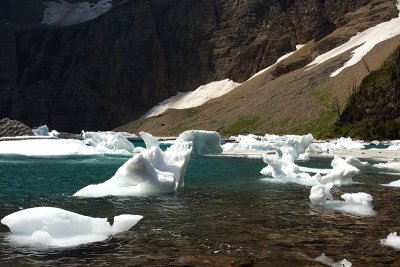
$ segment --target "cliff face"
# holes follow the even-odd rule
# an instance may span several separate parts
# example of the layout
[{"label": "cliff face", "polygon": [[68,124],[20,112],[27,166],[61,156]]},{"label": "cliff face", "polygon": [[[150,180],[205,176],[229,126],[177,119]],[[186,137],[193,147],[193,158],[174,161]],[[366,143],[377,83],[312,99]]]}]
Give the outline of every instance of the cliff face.
[{"label": "cliff face", "polygon": [[[92,21],[67,27],[25,27],[30,24],[25,21],[23,27],[8,27],[4,25],[1,33],[0,76],[0,115],[15,118],[31,125],[46,123],[51,127],[62,131],[99,130],[109,129],[137,118],[152,106],[179,91],[189,91],[209,82],[229,78],[241,83],[258,71],[272,64],[282,55],[295,49],[295,45],[321,39],[347,22],[346,14],[374,2],[390,2],[394,1],[352,0],[343,1],[323,0],[255,0],[251,1],[231,0],[131,0],[115,6],[108,12]],[[315,54],[325,51],[346,40],[334,38],[315,47]],[[378,16],[373,20],[376,24],[397,15],[394,9],[382,16]],[[10,16],[9,8],[0,5],[0,14]]]}]

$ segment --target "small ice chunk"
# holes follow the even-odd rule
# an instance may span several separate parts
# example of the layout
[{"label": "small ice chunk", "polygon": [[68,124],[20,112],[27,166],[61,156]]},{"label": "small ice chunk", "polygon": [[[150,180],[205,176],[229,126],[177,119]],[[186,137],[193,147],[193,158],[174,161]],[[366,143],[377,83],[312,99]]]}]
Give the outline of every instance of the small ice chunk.
[{"label": "small ice chunk", "polygon": [[148,148],[155,147],[159,147],[159,143],[157,139],[152,135],[149,133],[142,131],[139,134],[145,143],[147,149]]},{"label": "small ice chunk", "polygon": [[183,144],[190,142],[192,143],[192,153],[195,155],[218,154],[221,154],[223,150],[221,146],[221,138],[218,132],[213,131],[195,130],[186,131],[179,135],[174,146],[179,146],[180,143]]},{"label": "small ice chunk", "polygon": [[11,214],[2,219],[1,223],[8,226],[12,233],[10,237],[11,242],[21,245],[48,247],[68,247],[105,240],[111,235],[127,231],[143,218],[141,215],[121,215],[114,217],[114,224],[110,225],[107,221],[107,218],[94,218],[82,215],[61,209],[52,207],[39,207],[22,210]]},{"label": "small ice chunk", "polygon": [[83,130],[82,135],[84,139],[84,143],[90,146],[92,146],[101,153],[115,155],[122,155],[131,156],[134,151],[134,145],[127,139],[126,134],[122,133],[114,132],[84,132]]},{"label": "small ice chunk", "polygon": [[94,185],[90,185],[76,192],[73,196],[82,197],[126,196],[145,195],[159,193],[169,193],[175,191],[184,184],[184,177],[191,152],[191,149],[169,149],[164,152],[159,147],[151,147],[150,149],[146,149],[134,156],[121,166],[113,177],[103,183]]},{"label": "small ice chunk", "polygon": [[383,245],[392,247],[396,249],[400,250],[400,236],[397,235],[397,232],[393,232],[388,235],[387,238],[379,240],[381,241],[379,242]]},{"label": "small ice chunk", "polygon": [[321,263],[331,267],[351,267],[352,265],[353,264],[345,259],[341,260],[343,261],[336,262],[331,258],[326,256],[325,253],[322,253],[320,256],[315,258],[314,260]]},{"label": "small ice chunk", "polygon": [[352,179],[354,176],[360,172],[357,168],[353,166],[348,164],[345,160],[337,156],[336,155],[332,161],[331,166],[334,168],[329,173],[323,176],[318,176],[318,181],[322,184],[328,184],[332,183],[336,185],[345,185],[352,184],[354,183]]},{"label": "small ice chunk", "polygon": [[329,200],[333,200],[333,198],[330,192],[330,191],[333,186],[332,184],[328,185],[318,185],[314,186],[311,188],[311,192],[309,197],[310,199],[313,204],[321,205],[326,203],[328,199]]}]

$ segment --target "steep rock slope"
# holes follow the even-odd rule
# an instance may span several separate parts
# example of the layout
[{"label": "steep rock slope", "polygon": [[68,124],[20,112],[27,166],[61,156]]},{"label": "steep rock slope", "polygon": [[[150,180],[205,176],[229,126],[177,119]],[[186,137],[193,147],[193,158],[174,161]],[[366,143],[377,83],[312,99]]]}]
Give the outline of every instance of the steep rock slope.
[{"label": "steep rock slope", "polygon": [[[16,118],[30,125],[45,123],[56,129],[67,131],[79,131],[83,129],[109,129],[137,118],[154,105],[179,91],[187,91],[212,81],[228,78],[241,83],[258,71],[272,64],[277,58],[294,49],[295,45],[313,40],[319,41],[307,57],[285,69],[278,69],[277,74],[281,75],[303,66],[315,56],[343,42],[356,31],[397,16],[394,1],[384,0],[312,1],[296,0],[290,1],[276,0],[234,1],[228,0],[206,1],[186,0],[130,0],[114,7],[108,12],[92,21],[67,27],[46,27],[9,29],[2,31],[7,44],[0,62],[0,71],[8,74],[0,76],[5,81],[0,84],[0,115]],[[330,40],[323,37],[340,29],[344,31],[339,35],[330,34]]]},{"label": "steep rock slope", "polygon": [[398,12],[393,1],[390,7],[380,0],[379,4],[375,3],[358,9],[346,15],[346,23],[342,26],[320,40],[310,42],[304,47],[266,72],[243,84],[227,95],[211,101],[200,107],[186,110],[171,110],[155,118],[136,121],[117,129],[129,131],[145,130],[160,135],[174,135],[185,129],[196,128],[217,130],[226,136],[238,133],[250,132],[262,134],[266,132],[283,133],[305,133],[310,131],[318,137],[326,137],[337,117],[337,109],[341,110],[352,92],[352,88],[359,85],[364,77],[372,70],[379,68],[383,62],[394,50],[400,43],[400,37],[398,36],[379,44],[369,53],[365,56],[364,60],[345,70],[335,77],[331,78],[330,74],[341,67],[349,58],[349,52],[344,53],[309,70],[305,65],[318,54],[318,48],[330,49],[332,43],[337,44],[341,43],[357,33],[373,26],[377,16],[393,13],[397,16]]}]

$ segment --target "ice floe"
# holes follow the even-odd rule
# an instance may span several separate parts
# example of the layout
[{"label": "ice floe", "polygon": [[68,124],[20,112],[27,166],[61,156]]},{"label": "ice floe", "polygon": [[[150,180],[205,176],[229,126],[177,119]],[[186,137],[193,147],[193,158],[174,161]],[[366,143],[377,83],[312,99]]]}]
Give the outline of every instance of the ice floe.
[{"label": "ice floe", "polygon": [[[344,69],[354,65],[357,63],[378,44],[400,34],[400,16],[389,21],[381,23],[358,34],[354,36],[347,42],[342,45],[323,54],[319,56],[312,62],[308,65],[310,69],[339,55],[348,51],[352,52],[351,53],[350,59],[341,67],[332,73],[330,76],[334,77],[343,71]],[[397,7],[400,11],[400,1],[397,1]]]},{"label": "ice floe", "polygon": [[388,235],[387,238],[379,240],[381,241],[379,242],[383,245],[392,247],[398,250],[400,250],[400,236],[397,235],[397,232],[393,232]]},{"label": "ice floe", "polygon": [[139,134],[145,143],[146,147],[146,148],[150,148],[154,146],[155,147],[159,147],[159,143],[158,141],[154,136],[149,133],[141,131]]},{"label": "ice floe", "polygon": [[331,267],[351,267],[352,265],[353,264],[349,261],[345,259],[344,259],[340,261],[336,262],[331,258],[326,256],[325,253],[322,253],[322,254],[314,259],[314,261],[316,261]]},{"label": "ice floe", "polygon": [[101,153],[113,155],[122,155],[131,156],[134,152],[134,145],[127,139],[127,135],[125,133],[113,132],[84,132],[83,130],[82,135],[84,139],[83,141],[86,145],[91,146]]},{"label": "ice floe", "polygon": [[314,153],[328,153],[333,152],[337,150],[357,150],[364,149],[365,147],[364,143],[361,141],[355,141],[353,140],[349,137],[345,138],[345,137],[338,138],[340,139],[329,141],[331,142],[325,142],[313,143],[309,148],[309,152]]},{"label": "ice floe", "polygon": [[0,141],[0,155],[5,156],[23,156],[30,157],[53,158],[73,157],[88,156],[104,156],[104,154],[95,148],[85,145],[82,141],[78,140],[66,139],[39,139],[35,140],[29,140],[7,141]]},{"label": "ice floe", "polygon": [[47,125],[43,125],[33,129],[32,131],[35,136],[45,136],[56,137],[60,134],[55,130],[52,130],[50,133]]},{"label": "ice floe", "polygon": [[352,179],[354,176],[360,173],[359,169],[347,163],[344,159],[337,156],[335,156],[331,163],[331,165],[333,168],[329,173],[323,176],[319,175],[316,176],[316,179],[322,184],[328,184],[332,183],[332,184],[340,186],[341,185],[349,185],[354,183]]},{"label": "ice floe", "polygon": [[218,132],[213,131],[195,130],[191,130],[183,132],[179,135],[175,143],[171,148],[177,147],[180,144],[185,144],[192,143],[192,155],[200,155],[221,154],[223,150],[221,146],[221,138]]},{"label": "ice floe", "polygon": [[92,20],[108,11],[112,8],[112,0],[100,0],[96,3],[84,2],[73,3],[69,3],[68,1],[61,0],[59,1],[55,1],[43,2],[46,7],[44,11],[43,17],[42,24],[45,24],[55,26],[66,26],[80,23]]},{"label": "ice floe", "polygon": [[76,192],[73,196],[82,197],[94,197],[117,196],[131,196],[152,194],[159,193],[169,193],[175,191],[184,184],[184,177],[186,169],[191,153],[191,149],[184,148],[180,147],[179,149],[175,147],[164,152],[159,147],[152,147],[143,151],[135,155],[119,168],[112,178],[103,183],[94,185],[90,185]]},{"label": "ice floe", "polygon": [[359,216],[371,216],[377,214],[374,210],[372,205],[373,197],[369,194],[363,192],[355,193],[347,193],[340,196],[345,201],[339,201],[333,200],[332,196],[330,191],[333,185],[329,184],[327,185],[317,185],[312,187],[310,193],[309,197],[312,203],[315,205],[321,206],[325,208],[343,212],[354,215]]},{"label": "ice floe", "polygon": [[106,240],[109,236],[127,231],[132,227],[138,223],[143,217],[139,215],[123,215],[115,216],[113,225],[107,222],[107,218],[94,218],[82,215],[61,209],[52,207],[39,207],[22,210],[11,214],[2,219],[1,223],[8,226],[11,231],[10,241],[19,245],[47,247],[66,247],[77,246],[83,244]]},{"label": "ice floe", "polygon": [[264,141],[258,140],[256,136],[252,135],[240,135],[236,137],[232,137],[230,138],[237,141],[236,143],[232,142],[227,143],[223,145],[222,146],[223,150],[240,150],[244,151],[253,150],[265,151],[274,149],[274,145],[273,145],[268,141]]}]

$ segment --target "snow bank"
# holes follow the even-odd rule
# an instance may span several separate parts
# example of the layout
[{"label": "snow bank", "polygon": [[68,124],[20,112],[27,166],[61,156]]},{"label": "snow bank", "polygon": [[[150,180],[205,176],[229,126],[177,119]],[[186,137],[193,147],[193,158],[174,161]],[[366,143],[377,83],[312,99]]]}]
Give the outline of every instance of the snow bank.
[{"label": "snow bank", "polygon": [[377,214],[373,209],[372,203],[373,199],[371,195],[362,192],[356,193],[347,193],[342,195],[341,197],[345,201],[337,201],[333,200],[330,190],[334,185],[330,184],[325,186],[317,185],[312,187],[311,189],[309,198],[314,205],[319,205],[324,207],[330,209],[347,213],[358,216],[371,216]]},{"label": "snow bank", "polygon": [[387,238],[379,240],[381,241],[379,242],[383,245],[392,247],[396,249],[400,250],[400,236],[397,235],[397,232],[393,232],[388,235]]},{"label": "snow bank", "polygon": [[112,155],[114,154],[130,156],[134,153],[134,145],[127,139],[126,134],[117,132],[84,132],[83,130],[82,135],[84,139],[84,143],[95,148],[99,152]]},{"label": "snow bank", "polygon": [[0,142],[0,155],[7,156],[18,156],[37,157],[48,158],[65,157],[88,156],[103,156],[104,154],[93,147],[86,146],[84,143],[78,140],[64,139],[34,139],[32,140],[4,141]]},{"label": "snow bank", "polygon": [[343,261],[336,262],[331,258],[326,256],[323,252],[320,256],[315,258],[314,261],[316,261],[331,267],[351,267],[352,265],[353,264],[345,259],[341,260]]},{"label": "snow bank", "polygon": [[177,146],[180,144],[184,144],[190,142],[192,143],[192,154],[196,155],[217,154],[221,154],[223,150],[221,146],[221,138],[218,132],[213,131],[195,130],[186,131],[179,135],[175,143],[172,147]]},{"label": "snow bank", "polygon": [[199,106],[210,100],[221,96],[231,91],[240,85],[240,83],[236,83],[229,79],[225,79],[220,81],[212,82],[208,84],[200,86],[196,90],[189,92],[178,92],[177,95],[165,100],[152,108],[141,118],[147,118],[159,115],[163,113],[169,109],[185,109]]},{"label": "snow bank", "polygon": [[158,193],[167,193],[175,191],[184,184],[184,177],[191,152],[189,149],[180,150],[176,148],[163,152],[159,147],[151,147],[134,156],[118,169],[115,175],[110,179],[103,183],[94,185],[90,185],[80,190],[73,195],[77,197],[93,197],[116,196],[130,196],[151,194]]},{"label": "snow bank", "polygon": [[[381,23],[360,33],[353,37],[347,42],[340,46],[321,55],[317,57],[314,61],[307,65],[307,66],[311,67],[308,70],[339,55],[348,51],[351,51],[351,56],[349,60],[341,67],[332,73],[330,76],[334,77],[343,71],[344,69],[354,65],[357,63],[378,44],[400,34],[400,18],[398,17],[389,21]],[[400,11],[400,1],[397,1],[397,7]]]},{"label": "snow bank", "polygon": [[44,2],[45,8],[43,16],[42,24],[45,24],[55,26],[65,26],[72,25],[95,19],[97,17],[109,11],[112,7],[112,0],[100,0],[95,4],[87,2],[82,2],[73,4],[63,0],[58,1]]},{"label": "snow bank", "polygon": [[149,133],[141,131],[139,134],[145,143],[147,149],[148,148],[155,147],[159,147],[159,143],[157,139]]},{"label": "snow bank", "polygon": [[112,226],[107,222],[107,218],[93,218],[57,208],[49,207],[39,207],[22,210],[11,214],[2,219],[1,223],[8,226],[12,233],[10,237],[11,241],[21,245],[52,247],[68,247],[105,240],[111,235],[127,231],[143,218],[141,215],[121,215],[114,217],[114,222]]},{"label": "snow bank", "polygon": [[56,137],[60,134],[55,130],[52,130],[50,133],[47,125],[42,125],[44,126],[39,126],[39,127],[32,130],[33,134],[36,136],[47,136]]}]

